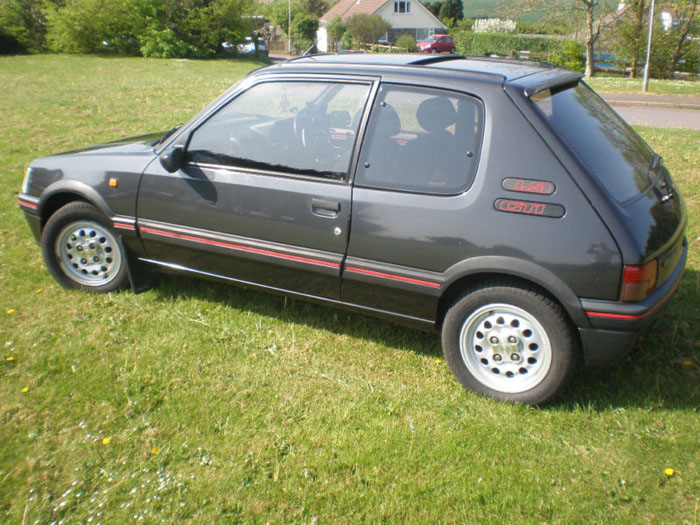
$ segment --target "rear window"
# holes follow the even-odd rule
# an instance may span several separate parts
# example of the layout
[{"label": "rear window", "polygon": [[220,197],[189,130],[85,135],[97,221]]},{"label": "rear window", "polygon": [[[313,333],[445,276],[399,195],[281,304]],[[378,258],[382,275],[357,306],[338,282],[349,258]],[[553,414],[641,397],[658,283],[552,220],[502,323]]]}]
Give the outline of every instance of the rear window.
[{"label": "rear window", "polygon": [[651,182],[648,175],[654,153],[634,130],[582,81],[575,86],[545,90],[530,97],[545,118],[616,201],[623,203],[631,199],[648,188]]}]

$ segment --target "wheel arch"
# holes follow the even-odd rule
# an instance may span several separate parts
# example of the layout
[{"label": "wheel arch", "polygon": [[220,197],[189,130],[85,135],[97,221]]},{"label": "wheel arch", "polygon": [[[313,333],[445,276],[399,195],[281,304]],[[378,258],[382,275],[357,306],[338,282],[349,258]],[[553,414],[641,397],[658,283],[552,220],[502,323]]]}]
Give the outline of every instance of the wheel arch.
[{"label": "wheel arch", "polygon": [[508,257],[488,256],[460,262],[447,271],[448,279],[438,302],[436,317],[436,325],[440,329],[448,309],[467,289],[485,281],[498,279],[505,280],[518,284],[534,287],[560,304],[574,325],[578,327],[588,327],[589,323],[578,296],[558,277],[550,271],[534,263]]},{"label": "wheel arch", "polygon": [[71,202],[82,201],[91,204],[97,208],[108,218],[113,215],[109,207],[104,200],[94,189],[87,185],[76,181],[61,181],[50,186],[43,192],[41,196],[39,212],[41,220],[40,227],[42,232],[46,223],[52,215],[62,207]]}]

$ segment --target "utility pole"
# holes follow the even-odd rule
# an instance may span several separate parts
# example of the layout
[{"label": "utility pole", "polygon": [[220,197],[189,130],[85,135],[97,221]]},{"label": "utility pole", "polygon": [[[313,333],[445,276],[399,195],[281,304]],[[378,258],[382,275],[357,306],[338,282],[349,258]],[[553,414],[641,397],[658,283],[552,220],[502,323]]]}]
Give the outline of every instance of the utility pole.
[{"label": "utility pole", "polygon": [[288,0],[288,50],[288,54],[291,55],[291,0]]},{"label": "utility pole", "polygon": [[647,92],[648,88],[649,77],[650,63],[652,40],[653,28],[654,16],[655,0],[651,0],[650,6],[648,39],[646,59],[643,78],[642,92]]}]

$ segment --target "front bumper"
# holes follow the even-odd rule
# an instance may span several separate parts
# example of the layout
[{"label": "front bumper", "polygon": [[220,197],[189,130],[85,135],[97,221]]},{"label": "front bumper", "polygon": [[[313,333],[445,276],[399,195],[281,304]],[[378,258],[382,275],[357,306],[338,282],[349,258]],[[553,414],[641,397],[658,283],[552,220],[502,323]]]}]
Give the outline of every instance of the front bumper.
[{"label": "front bumper", "polygon": [[37,242],[40,242],[41,236],[41,220],[39,212],[39,206],[40,202],[39,198],[25,194],[21,194],[17,196],[19,208],[22,210],[34,237]]},{"label": "front bumper", "polygon": [[635,303],[627,303],[586,299],[580,300],[591,327],[579,328],[586,366],[608,366],[626,355],[634,346],[640,333],[659,317],[667,305],[681,280],[687,257],[688,247],[687,240],[684,239],[682,253],[670,277],[646,299]]}]

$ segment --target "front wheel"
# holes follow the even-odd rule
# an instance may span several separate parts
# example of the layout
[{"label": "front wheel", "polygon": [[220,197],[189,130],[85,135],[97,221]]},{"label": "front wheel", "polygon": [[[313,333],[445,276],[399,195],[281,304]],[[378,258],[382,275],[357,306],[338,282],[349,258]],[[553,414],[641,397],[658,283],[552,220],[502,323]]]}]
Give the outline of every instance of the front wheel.
[{"label": "front wheel", "polygon": [[109,292],[126,286],[128,279],[125,254],[108,221],[98,209],[85,202],[72,202],[59,209],[48,221],[42,235],[41,242],[44,260],[50,272],[59,283],[65,287],[98,292]]},{"label": "front wheel", "polygon": [[579,365],[579,346],[573,327],[559,304],[532,288],[500,281],[479,285],[466,292],[448,311],[443,324],[442,343],[444,353],[451,370],[464,387],[491,397],[531,405],[541,405],[550,402],[565,389]]}]

